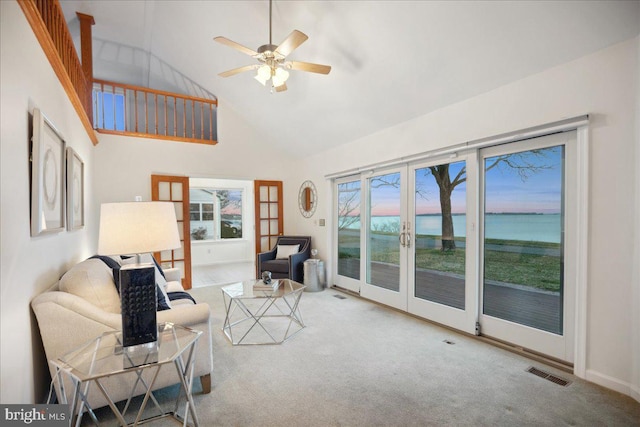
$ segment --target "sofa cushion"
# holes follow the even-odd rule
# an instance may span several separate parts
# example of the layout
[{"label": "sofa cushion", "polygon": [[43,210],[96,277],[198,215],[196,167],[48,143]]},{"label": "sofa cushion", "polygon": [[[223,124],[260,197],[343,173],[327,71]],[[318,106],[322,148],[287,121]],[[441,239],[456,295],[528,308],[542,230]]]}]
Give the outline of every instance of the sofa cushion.
[{"label": "sofa cushion", "polygon": [[296,245],[277,245],[277,248],[276,259],[288,259],[290,255],[294,255],[299,252],[300,245],[298,244]]},{"label": "sofa cushion", "polygon": [[59,285],[60,290],[77,296],[82,298],[105,311],[112,313],[120,313],[120,301],[119,294],[114,285],[112,270],[102,261],[98,259],[88,259],[77,264],[64,274],[60,280]]},{"label": "sofa cushion", "polygon": [[289,261],[286,259],[277,259],[275,260],[271,260],[265,261],[261,263],[261,267],[262,271],[269,271],[279,273],[289,273]]}]

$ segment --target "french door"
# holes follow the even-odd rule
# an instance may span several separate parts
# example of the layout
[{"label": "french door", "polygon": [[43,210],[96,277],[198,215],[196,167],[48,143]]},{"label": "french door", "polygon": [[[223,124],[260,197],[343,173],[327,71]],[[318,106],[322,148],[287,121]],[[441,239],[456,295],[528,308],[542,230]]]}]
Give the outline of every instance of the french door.
[{"label": "french door", "polygon": [[475,330],[474,306],[476,298],[474,261],[476,196],[474,190],[476,179],[476,156],[472,154],[436,160],[411,166],[409,209],[414,229],[412,246],[408,257],[409,287],[408,311],[419,316],[471,333]]},{"label": "french door", "polygon": [[334,200],[336,224],[334,239],[337,243],[336,250],[337,258],[335,280],[335,284],[340,287],[355,292],[360,292],[362,235],[362,202],[362,185],[360,176],[341,178],[335,182]]},{"label": "french door", "polygon": [[407,310],[407,253],[410,246],[410,224],[407,220],[407,171],[404,167],[384,170],[374,173],[364,179],[365,189],[365,230],[361,237],[365,240],[363,247],[365,248],[365,261],[361,266],[362,285],[360,291],[362,296],[402,310]]},{"label": "french door", "polygon": [[173,250],[164,251],[154,254],[158,262],[164,267],[175,267],[180,268],[182,285],[184,289],[191,289],[192,285],[191,254],[190,215],[189,214],[189,177],[180,176],[151,175],[151,185],[152,201],[161,201],[172,202],[175,208],[177,222],[181,244],[181,247]]},{"label": "french door", "polygon": [[256,235],[255,248],[256,254],[268,251],[274,248],[277,238],[283,234],[283,187],[281,181],[266,181],[254,180],[255,214],[255,231]]},{"label": "french door", "polygon": [[575,148],[576,132],[565,132],[511,144],[483,149],[479,152],[482,166],[481,189],[480,300],[479,325],[482,334],[522,346],[567,362],[573,362],[574,345],[575,257],[576,232],[575,227],[576,209]]},{"label": "french door", "polygon": [[433,159],[375,171],[341,179],[335,182],[335,234],[337,260],[334,277],[337,285],[359,293],[364,297],[469,333],[478,333],[569,362],[573,362],[576,232],[571,218],[576,218],[576,132],[565,132]]}]

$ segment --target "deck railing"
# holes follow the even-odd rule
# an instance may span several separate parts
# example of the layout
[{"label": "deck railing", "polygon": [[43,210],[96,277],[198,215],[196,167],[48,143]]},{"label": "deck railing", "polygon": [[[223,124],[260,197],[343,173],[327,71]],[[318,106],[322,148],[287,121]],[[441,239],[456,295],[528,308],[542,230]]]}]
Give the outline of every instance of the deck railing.
[{"label": "deck railing", "polygon": [[65,20],[62,9],[58,0],[18,0],[20,5],[53,68],[81,119],[94,144],[98,142],[91,126],[91,85],[84,73]]},{"label": "deck railing", "polygon": [[100,132],[113,134],[207,144],[217,144],[217,100],[194,97],[141,87],[94,79],[93,90],[93,106],[94,128]]}]

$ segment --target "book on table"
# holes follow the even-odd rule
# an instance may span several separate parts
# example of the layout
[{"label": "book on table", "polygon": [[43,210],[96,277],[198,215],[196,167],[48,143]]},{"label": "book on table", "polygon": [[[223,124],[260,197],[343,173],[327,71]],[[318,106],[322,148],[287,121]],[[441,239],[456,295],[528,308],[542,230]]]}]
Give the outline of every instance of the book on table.
[{"label": "book on table", "polygon": [[257,280],[259,281],[256,281],[253,287],[254,290],[265,290],[269,291],[276,290],[279,286],[279,280],[273,280],[269,283],[268,284],[261,280]]}]

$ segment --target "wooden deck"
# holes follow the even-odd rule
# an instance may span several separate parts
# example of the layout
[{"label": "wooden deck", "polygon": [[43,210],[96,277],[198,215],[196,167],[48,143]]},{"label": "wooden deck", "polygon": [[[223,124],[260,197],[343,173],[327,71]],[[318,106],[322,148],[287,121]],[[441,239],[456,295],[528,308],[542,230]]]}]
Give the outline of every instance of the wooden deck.
[{"label": "wooden deck", "polygon": [[[484,287],[484,314],[554,333],[562,333],[561,306],[561,295],[557,293],[546,292],[509,285],[488,282]],[[416,285],[415,296],[419,298],[460,309],[464,309],[465,292],[464,285],[464,278],[431,270],[419,269],[416,273]],[[377,286],[397,291],[399,287],[399,267],[394,265],[372,262],[371,282]],[[354,278],[359,278],[359,260],[354,258],[339,260],[339,272]]]}]

